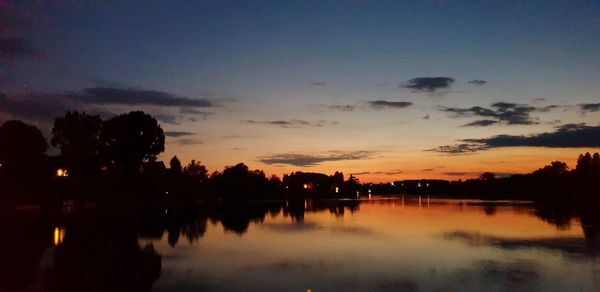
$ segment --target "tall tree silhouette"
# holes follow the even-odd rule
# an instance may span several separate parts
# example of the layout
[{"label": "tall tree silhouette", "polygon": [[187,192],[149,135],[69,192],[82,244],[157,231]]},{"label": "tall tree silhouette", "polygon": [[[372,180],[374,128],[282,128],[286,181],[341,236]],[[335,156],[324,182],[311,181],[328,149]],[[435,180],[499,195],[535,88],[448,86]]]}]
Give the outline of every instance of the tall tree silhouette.
[{"label": "tall tree silhouette", "polygon": [[215,172],[211,177],[211,179],[216,191],[221,193],[224,198],[233,199],[260,198],[266,194],[268,183],[268,181],[263,171],[259,170],[250,170],[244,163],[239,163],[234,166],[226,166],[222,173]]},{"label": "tall tree silhouette", "polygon": [[173,156],[171,160],[170,161],[170,172],[174,175],[181,175],[182,173],[183,172],[181,163],[177,156]]},{"label": "tall tree silhouette", "polygon": [[135,111],[129,113],[116,116],[104,123],[102,133],[102,139],[106,144],[111,161],[118,167],[135,168],[145,161],[155,161],[157,155],[164,151],[164,146],[165,138],[163,130],[160,126],[155,118],[141,111]]},{"label": "tall tree silhouette", "polygon": [[104,145],[100,139],[102,125],[102,121],[98,115],[87,115],[85,112],[81,113],[76,111],[72,112],[67,112],[64,117],[56,118],[53,126],[51,144],[56,147],[60,148],[62,158],[73,175],[84,175],[93,173],[94,171],[98,171],[107,151],[103,147]]},{"label": "tall tree silhouette", "polygon": [[0,158],[1,168],[8,172],[13,172],[22,175],[29,175],[29,170],[41,170],[40,164],[44,155],[48,149],[48,145],[45,138],[39,129],[34,126],[26,124],[20,121],[12,120],[4,123],[0,128]]},{"label": "tall tree silhouette", "polygon": [[192,159],[188,165],[184,167],[183,171],[185,175],[189,176],[201,182],[206,181],[208,178],[208,171],[204,165],[202,165],[200,161],[193,160]]}]

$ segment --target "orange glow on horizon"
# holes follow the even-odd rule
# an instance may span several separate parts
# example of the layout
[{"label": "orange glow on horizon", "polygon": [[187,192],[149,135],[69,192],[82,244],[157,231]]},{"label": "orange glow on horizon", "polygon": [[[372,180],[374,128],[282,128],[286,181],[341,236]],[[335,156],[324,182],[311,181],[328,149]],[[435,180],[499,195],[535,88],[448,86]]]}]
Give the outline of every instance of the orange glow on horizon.
[{"label": "orange glow on horizon", "polygon": [[[567,163],[571,169],[575,167],[578,156],[585,152],[597,153],[599,149],[589,148],[551,148],[529,147],[508,147],[487,150],[471,154],[455,155],[447,155],[429,151],[415,150],[383,152],[377,157],[360,160],[351,160],[331,161],[307,167],[283,164],[266,164],[254,161],[257,156],[261,156],[262,152],[258,150],[254,153],[246,153],[234,159],[230,152],[220,152],[213,155],[205,154],[207,158],[202,160],[204,165],[211,171],[217,170],[221,171],[225,165],[234,165],[242,161],[251,169],[262,169],[267,176],[274,175],[281,177],[285,174],[297,171],[322,173],[331,175],[338,171],[343,172],[346,180],[351,173],[363,183],[386,183],[396,181],[416,179],[441,179],[453,181],[479,177],[483,173],[488,171],[500,176],[529,173],[545,166],[554,161],[562,161]],[[197,155],[190,153],[179,153],[175,152],[162,155],[163,160],[176,154],[186,160],[188,156],[197,159]],[[195,152],[200,150],[188,149]]]}]

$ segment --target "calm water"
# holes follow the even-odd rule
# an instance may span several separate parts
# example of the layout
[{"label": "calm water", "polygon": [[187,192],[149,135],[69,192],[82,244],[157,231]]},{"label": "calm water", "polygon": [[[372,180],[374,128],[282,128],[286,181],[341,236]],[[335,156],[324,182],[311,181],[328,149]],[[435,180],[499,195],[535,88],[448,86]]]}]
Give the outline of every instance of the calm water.
[{"label": "calm water", "polygon": [[[350,201],[316,201],[251,204],[237,204],[204,210],[191,214],[175,214],[167,209],[158,214],[138,216],[127,224],[119,224],[114,216],[94,215],[73,219],[63,218],[45,226],[38,226],[28,220],[24,225],[31,229],[16,236],[13,244],[3,243],[3,254],[15,259],[2,267],[6,283],[0,289],[20,291],[114,290],[195,291],[326,291],[462,291],[468,290],[493,291],[600,291],[600,263],[597,251],[595,227],[581,224],[579,219],[553,210],[544,210],[532,204],[513,202],[489,203],[474,201],[421,199],[408,197]],[[15,272],[19,257],[28,257],[29,267],[19,267]]]}]

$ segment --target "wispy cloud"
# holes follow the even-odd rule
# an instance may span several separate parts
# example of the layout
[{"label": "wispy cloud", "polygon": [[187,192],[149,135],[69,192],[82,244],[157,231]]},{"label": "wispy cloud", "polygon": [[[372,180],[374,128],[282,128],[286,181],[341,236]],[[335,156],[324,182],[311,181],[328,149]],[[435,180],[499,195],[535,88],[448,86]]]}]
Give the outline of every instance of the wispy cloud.
[{"label": "wispy cloud", "polygon": [[455,80],[449,77],[420,77],[411,79],[400,85],[401,88],[406,88],[411,89],[415,91],[422,92],[427,92],[431,93],[437,91],[441,89],[447,89],[451,87]]},{"label": "wispy cloud", "polygon": [[179,137],[195,135],[196,134],[191,132],[175,131],[167,131],[163,133],[165,134],[164,135],[168,137],[172,137],[176,138]]},{"label": "wispy cloud", "polygon": [[465,124],[464,126],[468,127],[473,126],[481,126],[483,127],[488,126],[499,123],[499,121],[495,120],[489,120],[483,119],[485,120],[479,120]]},{"label": "wispy cloud", "polygon": [[472,174],[473,173],[463,172],[445,172],[442,174],[450,176],[464,176]]},{"label": "wispy cloud", "polygon": [[579,105],[582,111],[585,112],[596,112],[600,111],[600,103],[589,103],[585,104],[581,104]]},{"label": "wispy cloud", "polygon": [[467,82],[470,83],[468,84],[479,86],[485,85],[488,82],[484,80],[471,80]]},{"label": "wispy cloud", "polygon": [[86,103],[99,104],[134,105],[176,106],[183,107],[209,107],[213,105],[211,101],[202,98],[198,99],[183,96],[179,96],[174,94],[160,91],[136,89],[129,89],[102,87],[85,88],[81,93],[77,93],[66,95],[71,99]]},{"label": "wispy cloud", "polygon": [[464,143],[460,144],[450,145],[445,145],[437,147],[433,149],[427,151],[433,151],[452,155],[461,154],[467,154],[489,149],[488,146],[477,143]]},{"label": "wispy cloud", "polygon": [[370,106],[376,109],[393,108],[405,108],[413,105],[413,103],[411,102],[401,101],[397,102],[395,101],[377,100],[373,100],[375,101],[370,101],[368,102]]},{"label": "wispy cloud", "polygon": [[287,128],[312,127],[321,127],[330,125],[334,125],[339,124],[336,122],[332,122],[324,120],[314,121],[309,121],[297,119],[292,119],[290,120],[269,120],[265,121],[249,120],[243,120],[242,122],[250,124],[269,125],[282,127]]},{"label": "wispy cloud", "polygon": [[181,114],[195,115],[201,116],[202,119],[205,120],[210,116],[215,114],[213,113],[215,112],[201,111],[195,108],[187,107],[183,107],[179,109]]},{"label": "wispy cloud", "polygon": [[259,161],[265,164],[271,165],[274,164],[282,164],[303,167],[315,166],[325,162],[349,160],[363,160],[372,158],[376,153],[373,151],[329,151],[328,153],[315,155],[294,153],[286,153],[259,157]]},{"label": "wispy cloud", "polygon": [[325,106],[329,109],[332,110],[349,112],[354,111],[356,107],[355,105],[339,105],[335,104],[337,105],[331,105]]},{"label": "wispy cloud", "polygon": [[167,124],[177,125],[181,123],[178,121],[178,117],[174,115],[166,113],[152,113],[153,116],[158,120],[166,124]]},{"label": "wispy cloud", "polygon": [[539,123],[531,115],[532,112],[546,112],[559,106],[552,105],[543,107],[536,107],[528,105],[504,102],[499,102],[491,105],[490,109],[478,106],[467,108],[438,107],[439,110],[450,113],[453,113],[455,118],[468,117],[483,117],[488,119],[475,121],[464,125],[465,126],[488,126],[499,123],[504,123],[510,125],[530,125]]},{"label": "wispy cloud", "polygon": [[183,138],[175,141],[175,143],[179,144],[180,145],[194,145],[203,144],[203,141],[200,140],[195,138]]},{"label": "wispy cloud", "polygon": [[[99,87],[85,89],[79,92],[63,93],[45,93],[23,94],[10,97],[0,93],[0,113],[19,118],[44,122],[51,122],[56,117],[64,115],[66,111],[73,110],[86,111],[90,113],[108,113],[107,107],[117,105],[134,106],[138,110],[140,106],[183,107],[180,111],[186,114],[198,114],[204,117],[212,113],[196,111],[195,107],[207,107],[212,105],[210,101],[203,99],[194,99],[187,97],[183,97],[164,92],[149,90],[127,89]],[[176,115],[162,110],[152,113],[161,122],[171,124],[178,124],[182,114]]]},{"label": "wispy cloud", "polygon": [[309,84],[312,86],[323,87],[327,86],[326,82],[322,81],[316,81]]}]

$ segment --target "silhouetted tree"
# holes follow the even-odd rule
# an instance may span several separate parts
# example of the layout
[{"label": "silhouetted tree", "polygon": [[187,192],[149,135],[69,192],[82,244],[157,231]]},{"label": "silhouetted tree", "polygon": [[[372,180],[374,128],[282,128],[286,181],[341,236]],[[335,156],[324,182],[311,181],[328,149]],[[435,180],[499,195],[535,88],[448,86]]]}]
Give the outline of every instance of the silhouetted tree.
[{"label": "silhouetted tree", "polygon": [[205,166],[200,163],[200,161],[193,160],[192,159],[188,165],[184,167],[183,172],[184,174],[202,182],[207,180],[208,176],[208,171]]},{"label": "silhouetted tree", "polygon": [[558,177],[567,175],[569,172],[568,168],[569,169],[568,165],[564,162],[557,161],[553,161],[551,164],[544,167],[533,172],[534,175],[541,175],[549,177]]},{"label": "silhouetted tree", "polygon": [[171,160],[170,161],[170,172],[175,175],[181,175],[183,172],[180,160],[176,157],[178,156],[173,156]]},{"label": "silhouetted tree", "polygon": [[129,113],[116,116],[104,123],[102,133],[102,140],[106,143],[110,157],[113,163],[120,167],[131,168],[135,168],[145,161],[155,161],[157,155],[164,151],[164,146],[165,138],[163,130],[160,126],[155,118],[141,111],[135,111]]},{"label": "silhouetted tree", "polygon": [[578,174],[579,178],[587,179],[591,175],[592,165],[592,157],[589,152],[585,154],[580,154],[579,158],[578,159],[576,169],[576,173]]},{"label": "silhouetted tree", "polygon": [[96,172],[100,169],[102,162],[105,162],[103,156],[107,152],[103,148],[104,145],[100,139],[102,125],[102,121],[98,115],[88,115],[84,112],[80,113],[76,111],[72,112],[68,111],[64,117],[56,118],[53,126],[51,144],[60,149],[62,158],[72,175],[84,175]]},{"label": "silhouetted tree", "polygon": [[20,121],[12,120],[4,123],[0,128],[0,160],[1,168],[8,172],[15,172],[21,175],[27,175],[29,170],[39,170],[42,168],[40,164],[48,147],[46,140],[40,130],[34,126],[26,124]]},{"label": "silhouetted tree", "polygon": [[344,180],[344,174],[341,172],[336,171],[333,176],[333,180],[336,185],[341,186],[343,184]]},{"label": "silhouetted tree", "polygon": [[216,192],[221,194],[224,198],[233,199],[250,199],[261,198],[268,194],[266,193],[268,189],[268,182],[263,171],[259,170],[249,170],[248,166],[242,163],[240,163],[234,166],[226,166],[222,173],[216,173],[211,176],[211,181]]},{"label": "silhouetted tree", "polygon": [[481,175],[481,179],[485,181],[490,181],[495,179],[496,177],[494,173],[488,172],[486,172]]}]

